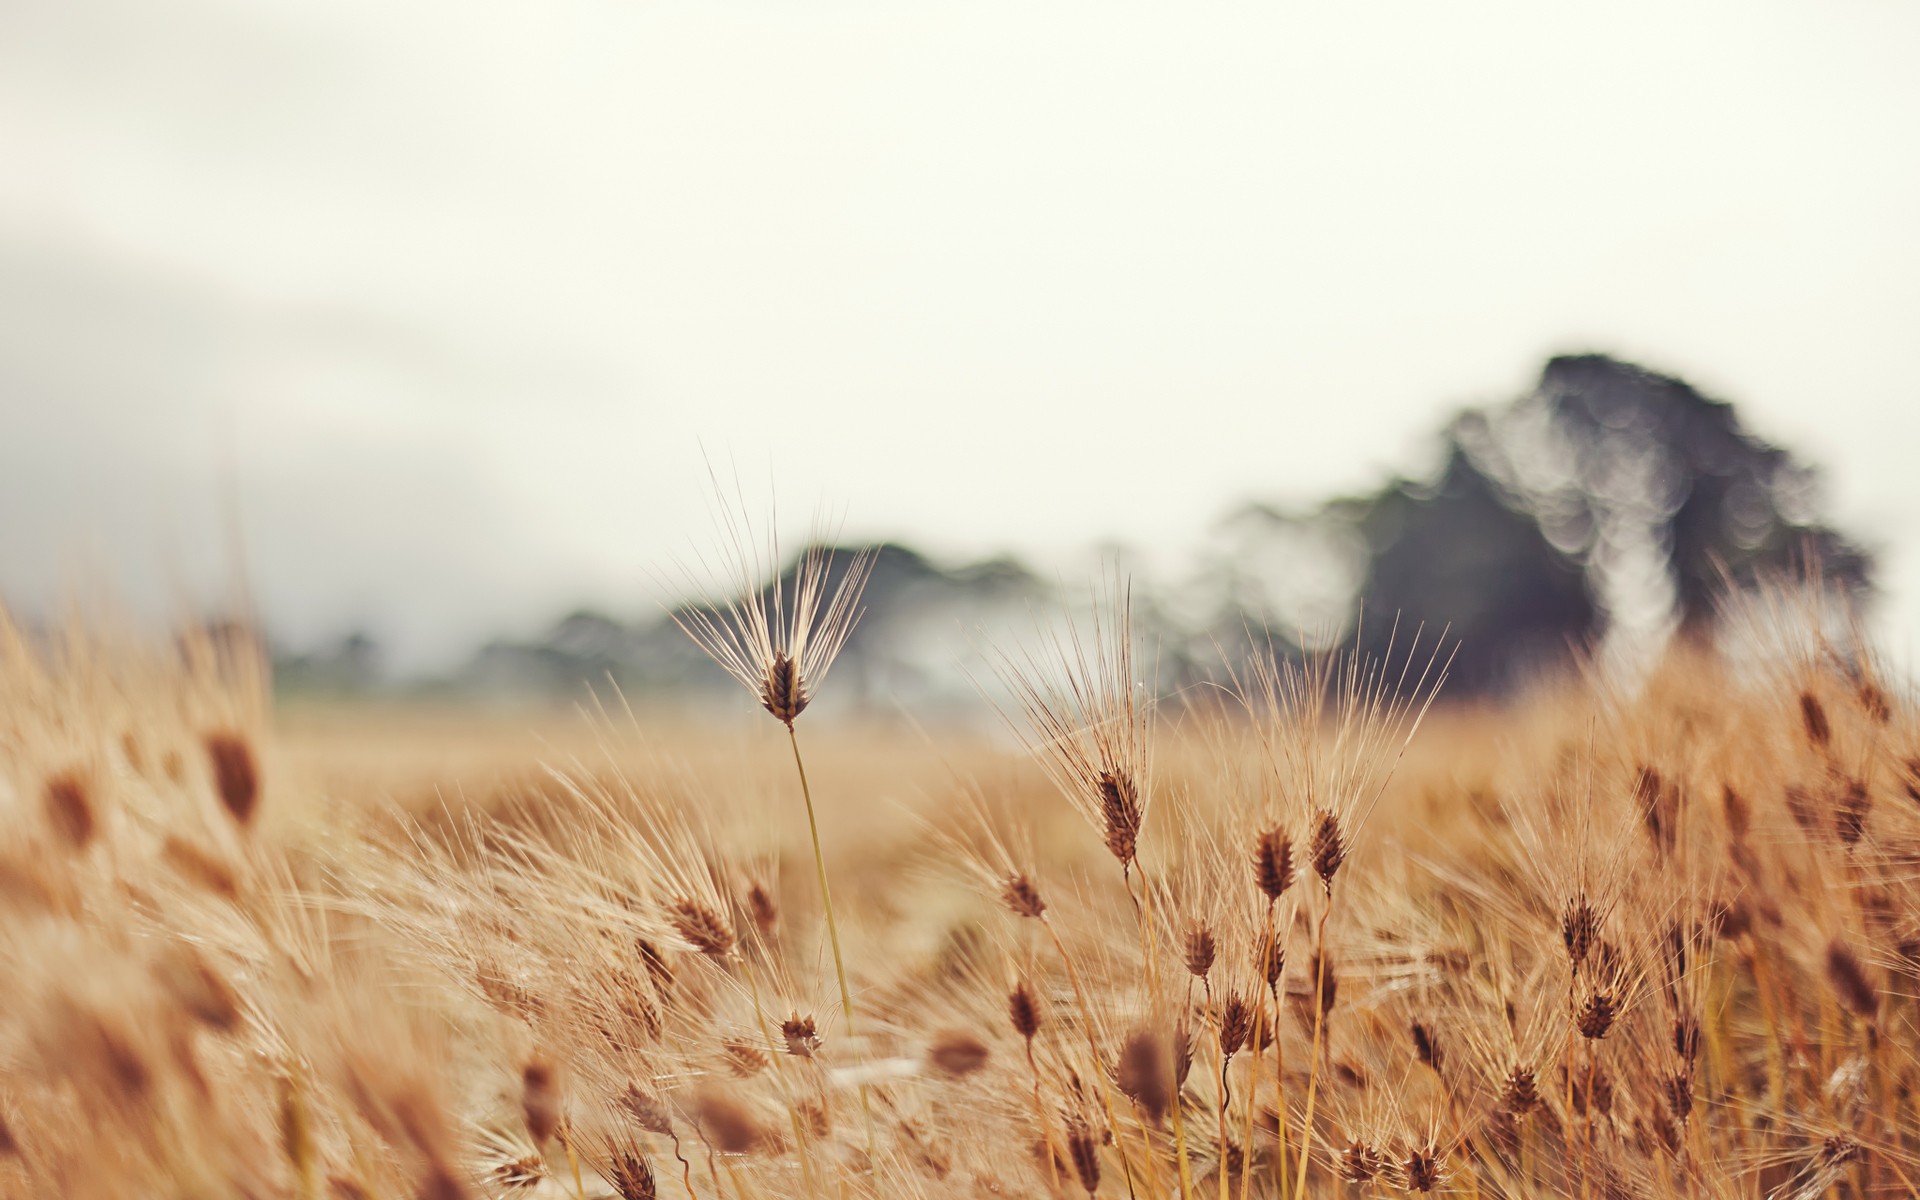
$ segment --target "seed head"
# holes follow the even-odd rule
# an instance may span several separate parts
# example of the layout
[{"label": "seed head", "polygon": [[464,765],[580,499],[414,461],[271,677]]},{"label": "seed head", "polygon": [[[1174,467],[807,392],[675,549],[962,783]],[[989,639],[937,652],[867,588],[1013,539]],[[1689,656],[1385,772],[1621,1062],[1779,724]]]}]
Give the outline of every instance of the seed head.
[{"label": "seed head", "polygon": [[1697,1060],[1700,1047],[1701,1031],[1698,1019],[1691,1014],[1684,1012],[1674,1018],[1672,1033],[1674,1051],[1684,1063],[1691,1064]]},{"label": "seed head", "polygon": [[1644,765],[1638,769],[1635,785],[1635,799],[1649,836],[1658,850],[1671,854],[1677,842],[1681,794],[1676,786],[1667,780],[1653,767]]},{"label": "seed head", "polygon": [[1037,999],[1023,982],[1017,984],[1008,995],[1008,1007],[1010,1024],[1021,1037],[1029,1042],[1035,1037],[1042,1023],[1042,1019]]},{"label": "seed head", "polygon": [[536,1056],[525,1064],[522,1074],[522,1107],[527,1129],[536,1146],[542,1146],[555,1134],[560,1122],[560,1102],[556,1075],[553,1067],[546,1059]]},{"label": "seed head", "polygon": [[1816,806],[1813,797],[1805,787],[1798,784],[1788,783],[1783,787],[1783,798],[1790,815],[1797,825],[1806,830],[1814,830],[1818,824]]},{"label": "seed head", "polygon": [[1347,849],[1340,821],[1335,813],[1322,809],[1316,823],[1311,844],[1311,856],[1315,871],[1329,891],[1335,874],[1346,858]]},{"label": "seed head", "polygon": [[1099,1140],[1086,1119],[1075,1115],[1066,1119],[1066,1137],[1069,1155],[1077,1178],[1089,1197],[1096,1195],[1100,1181]]},{"label": "seed head", "polygon": [[1892,711],[1890,702],[1884,691],[1871,679],[1861,681],[1857,691],[1857,698],[1863,711],[1874,724],[1885,725],[1890,722]]},{"label": "seed head", "polygon": [[1405,1189],[1412,1192],[1428,1193],[1440,1187],[1444,1161],[1437,1147],[1430,1145],[1410,1152],[1402,1165],[1402,1173]]},{"label": "seed head", "polygon": [[1821,701],[1810,691],[1802,691],[1799,697],[1799,705],[1805,734],[1810,745],[1817,749],[1825,749],[1831,742],[1832,732],[1827,714]]},{"label": "seed head", "polygon": [[767,664],[759,688],[759,697],[764,708],[777,719],[790,726],[807,706],[810,700],[805,684],[800,677],[798,664],[783,651],[776,650]]},{"label": "seed head", "polygon": [[1247,1158],[1244,1148],[1229,1135],[1222,1143],[1220,1149],[1219,1174],[1225,1178],[1243,1177]]},{"label": "seed head", "polygon": [[1590,993],[1579,1011],[1576,1020],[1576,1026],[1582,1037],[1588,1040],[1604,1039],[1620,1013],[1617,998],[1608,990],[1597,990]]},{"label": "seed head", "polygon": [[657,1193],[654,1175],[644,1155],[636,1148],[631,1145],[610,1151],[608,1178],[621,1200],[655,1200]]},{"label": "seed head", "polygon": [[1722,800],[1723,811],[1730,838],[1737,843],[1744,840],[1751,828],[1751,808],[1745,797],[1730,785],[1723,785]]},{"label": "seed head", "polygon": [[631,1082],[619,1100],[619,1107],[631,1117],[642,1130],[662,1136],[672,1136],[673,1126],[670,1111],[662,1100]]},{"label": "seed head", "polygon": [[928,1050],[928,1061],[945,1076],[957,1079],[974,1073],[985,1067],[991,1056],[990,1049],[984,1041],[968,1032],[960,1030],[946,1030],[935,1037]]},{"label": "seed head", "polygon": [[174,871],[204,890],[227,899],[237,897],[239,882],[232,868],[212,853],[182,836],[169,834],[162,845],[161,855]]},{"label": "seed head", "polygon": [[782,1032],[789,1055],[810,1059],[821,1045],[813,1016],[802,1017],[796,1013],[782,1023]]},{"label": "seed head", "polygon": [[779,915],[778,906],[772,891],[767,885],[756,880],[750,886],[747,895],[747,908],[756,929],[763,939],[770,939],[777,927]]},{"label": "seed head", "polygon": [[671,997],[676,981],[676,973],[666,951],[649,939],[637,937],[634,944],[637,953],[656,992],[663,998]]},{"label": "seed head", "polygon": [[733,931],[721,917],[703,902],[689,897],[681,897],[670,902],[667,907],[668,917],[675,930],[692,947],[716,962],[725,961],[734,950],[736,941]]},{"label": "seed head", "polygon": [[760,540],[743,516],[725,514],[730,576],[724,583],[736,592],[724,608],[687,607],[670,614],[677,625],[727,673],[753,693],[764,709],[789,728],[809,704],[859,617],[859,596],[874,563],[873,552],[860,552],[849,560],[825,546],[808,549],[789,573],[779,572],[777,545],[765,557],[753,551]]},{"label": "seed head", "polygon": [[1253,1012],[1251,1007],[1238,992],[1228,991],[1222,996],[1219,1007],[1219,1032],[1220,1046],[1223,1057],[1231,1059],[1232,1055],[1245,1045],[1252,1031]]},{"label": "seed head", "polygon": [[1536,1073],[1532,1068],[1522,1065],[1515,1065],[1509,1072],[1505,1080],[1502,1092],[1502,1105],[1509,1114],[1516,1118],[1525,1117],[1541,1105],[1541,1097],[1537,1088]]},{"label": "seed head", "polygon": [[240,1026],[242,1018],[241,999],[234,989],[206,960],[193,950],[185,949],[167,964],[164,973],[167,986],[183,1010],[207,1028],[229,1034]]},{"label": "seed head", "polygon": [[427,1165],[421,1182],[415,1193],[416,1200],[470,1200],[471,1193],[455,1172],[453,1167],[445,1162],[433,1161]]},{"label": "seed head", "polygon": [[85,776],[78,771],[67,771],[48,778],[44,786],[44,805],[49,823],[64,842],[75,851],[86,849],[96,835],[98,824],[89,784]]},{"label": "seed head", "polygon": [[1277,931],[1264,931],[1256,946],[1256,967],[1262,980],[1271,990],[1276,989],[1286,964],[1286,946]]},{"label": "seed head", "polygon": [[1589,1086],[1587,1073],[1563,1064],[1561,1070],[1563,1086],[1570,1089],[1570,1099],[1574,1112],[1583,1114],[1589,1111],[1603,1115],[1611,1113],[1614,1095],[1612,1076],[1604,1069],[1597,1069],[1593,1072]]},{"label": "seed head", "polygon": [[1662,1082],[1663,1096],[1674,1120],[1682,1124],[1689,1120],[1693,1108],[1694,1096],[1694,1080],[1690,1070],[1669,1073]]},{"label": "seed head", "polygon": [[1347,1147],[1341,1151],[1339,1161],[1339,1172],[1342,1179],[1350,1183],[1363,1184],[1373,1182],[1387,1166],[1387,1160],[1383,1154],[1371,1146],[1357,1139],[1351,1139]]},{"label": "seed head", "polygon": [[212,769],[216,792],[223,806],[235,823],[243,829],[250,826],[256,814],[259,801],[259,776],[257,762],[251,745],[245,737],[236,732],[222,731],[207,734],[203,741]]},{"label": "seed head", "polygon": [[1131,1030],[1122,1042],[1116,1068],[1116,1085],[1156,1127],[1169,1111],[1173,1065],[1162,1040],[1146,1027]]},{"label": "seed head", "polygon": [[1569,902],[1562,916],[1562,930],[1563,944],[1571,965],[1577,971],[1585,962],[1589,953],[1599,937],[1599,916],[1585,897],[1581,896]]},{"label": "seed head", "polygon": [[1416,1019],[1410,1023],[1410,1032],[1418,1059],[1425,1065],[1437,1071],[1441,1068],[1444,1058],[1433,1027],[1425,1022]]},{"label": "seed head", "polygon": [[750,1109],[731,1091],[719,1084],[709,1083],[698,1090],[694,1099],[694,1111],[696,1123],[713,1148],[723,1153],[736,1154],[751,1153],[771,1145],[772,1141],[768,1131]]},{"label": "seed head", "polygon": [[1710,911],[1710,926],[1719,939],[1736,940],[1751,931],[1752,913],[1743,897],[1730,900],[1716,901]]},{"label": "seed head", "polygon": [[1270,903],[1278,900],[1292,884],[1295,874],[1291,841],[1278,826],[1259,833],[1256,842],[1254,856],[1254,875],[1256,884]]},{"label": "seed head", "polygon": [[1190,974],[1197,978],[1203,978],[1209,974],[1214,962],[1216,951],[1216,943],[1212,931],[1203,924],[1196,924],[1188,931],[1185,948],[1185,961]]},{"label": "seed head", "polygon": [[1106,844],[1111,854],[1124,865],[1132,862],[1137,853],[1137,841],[1142,822],[1142,812],[1135,783],[1129,774],[1116,768],[1100,770],[1097,779],[1097,788]]},{"label": "seed head", "polygon": [[767,1068],[771,1061],[768,1053],[747,1040],[740,1038],[727,1038],[722,1043],[722,1048],[729,1070],[738,1078],[748,1078],[758,1074]]},{"label": "seed head", "polygon": [[1864,835],[1872,803],[1870,794],[1864,783],[1856,778],[1846,782],[1836,799],[1834,817],[1836,835],[1840,841],[1849,846],[1858,844]]},{"label": "seed head", "polygon": [[1824,1165],[1835,1166],[1853,1162],[1858,1160],[1861,1154],[1861,1147],[1855,1140],[1843,1134],[1836,1134],[1825,1137],[1818,1160]]},{"label": "seed head", "polygon": [[1002,885],[1001,898],[1010,911],[1022,918],[1041,918],[1046,910],[1046,905],[1037,888],[1029,876],[1021,872],[1016,872],[1009,875]]},{"label": "seed head", "polygon": [[1829,944],[1826,955],[1826,973],[1836,995],[1847,1008],[1862,1019],[1871,1020],[1876,1016],[1879,1005],[1878,992],[1856,955],[1844,940],[1835,937]]}]

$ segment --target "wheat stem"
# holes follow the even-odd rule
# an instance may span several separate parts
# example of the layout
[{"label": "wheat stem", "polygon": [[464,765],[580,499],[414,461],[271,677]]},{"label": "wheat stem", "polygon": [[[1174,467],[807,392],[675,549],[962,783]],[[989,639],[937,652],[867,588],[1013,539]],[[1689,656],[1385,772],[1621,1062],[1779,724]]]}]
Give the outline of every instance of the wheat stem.
[{"label": "wheat stem", "polygon": [[1133,1169],[1109,1095],[1110,1082],[1103,1067],[1093,1031],[1093,1017],[1077,970],[1052,922],[1044,915],[1039,919],[1049,934],[1058,954],[1067,970],[1082,1016],[1083,1029],[1086,1035],[1090,1057],[1090,1068],[1100,1075],[1106,1085],[1098,1089],[1107,1120],[1114,1133],[1114,1146],[1121,1159],[1130,1197],[1134,1195]]},{"label": "wheat stem", "polygon": [[[848,1041],[856,1057],[859,1053],[855,1012],[848,983],[813,801],[794,727],[789,721],[787,727],[794,760],[805,803],[816,870],[843,1009]],[[868,1088],[864,1076],[858,1084],[867,1144],[869,1170],[875,1167],[875,1141]]]},{"label": "wheat stem", "polygon": [[1331,910],[1331,887],[1329,883],[1326,902],[1316,928],[1315,988],[1311,998],[1315,1011],[1308,1093],[1303,1117],[1299,1164],[1294,1189],[1295,1197],[1303,1196],[1311,1156],[1312,1128],[1320,1072],[1320,1052],[1326,1007],[1324,1002],[1326,961],[1325,930]]}]

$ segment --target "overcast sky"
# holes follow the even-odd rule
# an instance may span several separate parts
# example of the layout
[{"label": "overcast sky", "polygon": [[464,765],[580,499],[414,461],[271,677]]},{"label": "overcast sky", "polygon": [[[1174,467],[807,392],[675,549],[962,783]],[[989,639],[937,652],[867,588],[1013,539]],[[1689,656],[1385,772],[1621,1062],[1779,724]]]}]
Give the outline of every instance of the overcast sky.
[{"label": "overcast sky", "polygon": [[955,555],[1013,548],[1055,562],[1070,548],[1119,537],[1175,560],[1230,503],[1253,496],[1299,502],[1421,466],[1449,406],[1520,392],[1552,351],[1593,348],[1631,356],[1737,402],[1753,428],[1824,465],[1840,521],[1885,549],[1896,641],[1920,626],[1920,352],[1920,8],[1902,3],[1333,4],[673,3],[630,0],[0,0],[0,593],[33,605],[84,579],[158,605],[222,579],[232,512],[266,613],[296,642],[364,623],[426,660],[585,599],[639,611],[660,566],[706,528],[702,449],[757,479],[772,472],[790,513],[828,500],[855,534],[908,537]]}]

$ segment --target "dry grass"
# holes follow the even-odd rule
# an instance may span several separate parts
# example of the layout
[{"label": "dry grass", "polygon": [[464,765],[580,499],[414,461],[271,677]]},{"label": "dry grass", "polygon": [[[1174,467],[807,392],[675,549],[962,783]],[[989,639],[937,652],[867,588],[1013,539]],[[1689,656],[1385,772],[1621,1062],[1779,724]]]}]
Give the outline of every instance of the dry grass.
[{"label": "dry grass", "polygon": [[[821,855],[814,856],[795,757],[825,663],[772,636],[735,641],[754,720],[699,730],[660,715],[549,717],[268,709],[254,664],[209,645],[155,648],[78,630],[52,650],[0,632],[0,978],[0,1195],[29,1197],[706,1197],[1026,1195],[1244,1198],[1447,1192],[1492,1197],[1794,1198],[1920,1195],[1920,715],[1903,690],[1788,617],[1722,655],[1683,646],[1633,689],[1574,679],[1503,707],[1421,711],[1441,666],[1424,645],[1382,665],[1337,660],[1254,672],[1201,703],[1154,703],[1118,609],[1057,652],[1008,658],[1016,741],[831,725],[804,730]],[[836,904],[846,985],[837,980],[822,883]]]}]

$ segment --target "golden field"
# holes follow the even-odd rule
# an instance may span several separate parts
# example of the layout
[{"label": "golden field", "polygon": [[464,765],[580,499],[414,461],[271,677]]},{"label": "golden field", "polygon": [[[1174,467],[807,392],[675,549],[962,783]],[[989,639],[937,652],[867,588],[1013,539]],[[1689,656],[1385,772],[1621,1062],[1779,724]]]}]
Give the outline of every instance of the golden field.
[{"label": "golden field", "polygon": [[815,592],[768,618],[736,605],[695,636],[739,632],[740,709],[722,721],[603,702],[575,714],[300,706],[272,709],[257,663],[200,641],[162,646],[75,629],[51,646],[9,631],[0,660],[0,794],[9,828],[0,862],[0,1194],[27,1197],[896,1197],[939,1196],[1268,1197],[1398,1195],[1734,1198],[1920,1196],[1920,713],[1866,651],[1782,599],[1765,627],[1721,652],[1688,642],[1629,684],[1592,674],[1544,684],[1502,705],[1449,706],[1432,638],[1381,664],[1336,658],[1255,664],[1196,696],[1151,696],[1117,605],[1070,637],[1004,659],[1004,723],[957,731],[817,716],[806,706],[826,680],[839,596]]}]

